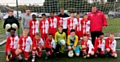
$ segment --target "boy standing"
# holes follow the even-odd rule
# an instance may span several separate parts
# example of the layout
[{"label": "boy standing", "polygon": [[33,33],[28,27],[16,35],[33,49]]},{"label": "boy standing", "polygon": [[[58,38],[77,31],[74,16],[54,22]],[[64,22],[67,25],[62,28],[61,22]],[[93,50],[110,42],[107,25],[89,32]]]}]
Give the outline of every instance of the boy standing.
[{"label": "boy standing", "polygon": [[40,34],[42,39],[45,40],[46,40],[48,34],[49,24],[48,20],[46,18],[46,14],[42,14],[42,21],[41,19],[39,24],[41,25],[39,25],[40,29]]},{"label": "boy standing", "polygon": [[39,21],[36,20],[36,15],[34,13],[32,16],[32,20],[29,21],[30,29],[30,36],[32,39],[32,41],[36,33],[40,32],[39,31],[38,28],[39,30]]},{"label": "boy standing", "polygon": [[71,12],[70,15],[70,17],[67,21],[68,30],[67,31],[67,35],[71,35],[70,34],[71,29],[76,29],[76,27],[78,23],[76,19],[75,17],[74,19],[74,12]]}]

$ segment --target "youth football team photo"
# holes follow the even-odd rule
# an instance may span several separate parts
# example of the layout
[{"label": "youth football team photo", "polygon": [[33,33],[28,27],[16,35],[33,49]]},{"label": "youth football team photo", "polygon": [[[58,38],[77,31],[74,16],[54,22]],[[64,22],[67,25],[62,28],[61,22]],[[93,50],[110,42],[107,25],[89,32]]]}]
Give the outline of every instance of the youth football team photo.
[{"label": "youth football team photo", "polygon": [[[45,60],[40,62],[45,62],[50,60],[52,62],[52,60],[56,60],[54,61],[56,62],[63,59],[63,57],[67,58],[68,60],[74,58],[79,58],[87,60],[86,62],[90,62],[88,61],[91,60],[99,58],[104,61],[105,58],[111,58],[115,61],[118,57],[117,48],[117,40],[115,39],[116,33],[110,30],[109,31],[106,36],[106,34],[103,30],[109,27],[108,19],[107,18],[103,11],[99,9],[96,5],[92,5],[90,8],[92,9],[87,13],[81,14],[81,12],[69,11],[69,15],[68,13],[65,13],[65,7],[59,8],[60,13],[58,14],[57,15],[55,11],[50,11],[49,14],[49,18],[47,13],[42,13],[40,16],[42,17],[38,19],[38,16],[35,14],[31,14],[32,12],[32,10],[26,8],[24,14],[22,14],[20,21],[14,16],[14,11],[12,10],[8,10],[8,17],[4,20],[3,27],[5,31],[6,36],[5,49],[5,58],[4,62],[39,62],[39,58],[40,59],[42,58]],[[99,62],[99,60],[97,61],[91,61],[94,62]],[[82,62],[81,59],[80,61],[76,61],[78,62]],[[21,31],[21,33],[17,33],[20,31]],[[65,62],[64,60],[61,62]],[[74,61],[75,60],[71,61],[74,62]]]}]

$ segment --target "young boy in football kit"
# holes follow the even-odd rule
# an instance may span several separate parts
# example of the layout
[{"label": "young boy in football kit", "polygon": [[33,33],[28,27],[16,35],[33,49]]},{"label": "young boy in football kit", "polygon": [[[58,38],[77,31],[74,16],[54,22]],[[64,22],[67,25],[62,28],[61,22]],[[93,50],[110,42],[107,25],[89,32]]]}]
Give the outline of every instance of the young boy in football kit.
[{"label": "young boy in football kit", "polygon": [[[75,35],[75,30],[74,29],[71,29],[70,33],[71,32],[69,36],[67,38],[68,51],[72,51],[71,50],[75,51],[75,55],[78,56],[80,55],[80,50],[76,48],[78,44],[78,37],[79,36]],[[76,52],[76,50],[77,50],[77,51]]]},{"label": "young boy in football kit", "polygon": [[82,47],[82,53],[85,59],[87,57],[88,59],[89,57],[94,55],[94,47],[91,41],[89,40],[87,35],[85,34],[84,33],[83,38],[81,43]]},{"label": "young boy in football kit", "polygon": [[32,20],[29,21],[30,29],[30,36],[33,41],[33,39],[36,33],[40,32],[39,31],[38,28],[39,30],[39,21],[36,20],[36,15],[34,13],[32,16]]},{"label": "young boy in football kit", "polygon": [[44,42],[40,36],[40,34],[38,33],[36,33],[34,38],[33,41],[32,49],[33,47],[32,52],[33,59],[32,57],[32,62],[36,61],[35,60],[36,55],[39,57],[41,57],[42,53],[42,49],[44,48]]},{"label": "young boy in football kit", "polygon": [[108,56],[111,56],[115,58],[117,57],[116,46],[116,41],[114,37],[114,33],[110,33],[108,38],[106,40],[106,51]]},{"label": "young boy in football kit", "polygon": [[47,40],[46,38],[45,45],[46,55],[45,59],[48,59],[49,56],[54,56],[55,48],[56,48],[56,44],[53,38],[53,35],[51,34],[49,34]]},{"label": "young boy in football kit", "polygon": [[40,33],[41,37],[43,40],[44,42],[46,39],[48,34],[49,24],[48,20],[46,18],[46,14],[42,14],[42,20],[40,20],[39,25],[40,29]]},{"label": "young boy in football kit", "polygon": [[56,53],[58,58],[59,58],[59,54],[62,53],[64,53],[66,42],[66,34],[67,33],[63,32],[63,26],[59,26],[58,29],[58,30],[55,34],[55,41],[57,45],[56,46]]},{"label": "young boy in football kit", "polygon": [[28,32],[25,28],[25,30],[23,30],[23,35],[20,37],[18,47],[16,51],[16,54],[20,56],[17,56],[22,59],[21,55],[19,54],[23,53],[24,54],[24,58],[27,62],[30,56],[30,52],[32,51],[32,41],[31,37],[28,36]]},{"label": "young boy in football kit", "polygon": [[15,36],[15,30],[14,29],[10,29],[10,33],[11,35],[7,38],[6,43],[6,61],[10,61],[10,59],[13,59],[17,56],[15,52],[17,48],[19,39],[18,36]]},{"label": "young boy in football kit", "polygon": [[95,56],[98,57],[96,56],[105,57],[105,46],[104,33],[99,33],[99,37],[97,38],[96,39],[94,44],[95,52]]}]

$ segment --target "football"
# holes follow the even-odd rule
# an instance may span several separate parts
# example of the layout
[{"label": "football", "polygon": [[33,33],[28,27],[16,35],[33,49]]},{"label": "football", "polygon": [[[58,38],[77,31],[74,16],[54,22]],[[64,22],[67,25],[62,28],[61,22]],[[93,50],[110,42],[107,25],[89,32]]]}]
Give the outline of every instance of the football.
[{"label": "football", "polygon": [[7,29],[11,28],[11,25],[10,24],[6,24],[5,28],[9,28]]},{"label": "football", "polygon": [[64,45],[66,44],[65,40],[61,39],[63,40],[60,40],[60,44],[63,45]]},{"label": "football", "polygon": [[74,52],[73,51],[69,51],[68,53],[68,57],[73,57],[74,56]]},{"label": "football", "polygon": [[13,23],[12,25],[12,29],[13,28],[17,27],[17,24]]}]

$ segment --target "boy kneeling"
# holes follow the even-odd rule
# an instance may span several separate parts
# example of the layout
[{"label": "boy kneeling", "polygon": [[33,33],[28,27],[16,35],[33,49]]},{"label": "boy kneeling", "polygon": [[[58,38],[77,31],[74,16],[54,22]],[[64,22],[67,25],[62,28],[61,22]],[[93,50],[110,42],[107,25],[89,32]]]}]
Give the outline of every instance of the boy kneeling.
[{"label": "boy kneeling", "polygon": [[106,40],[106,48],[107,56],[111,56],[115,58],[117,58],[116,45],[116,41],[114,37],[114,33],[110,33],[108,38]]},{"label": "boy kneeling", "polygon": [[94,55],[94,48],[92,42],[89,40],[88,39],[87,35],[85,35],[83,36],[82,45],[82,53],[84,58],[87,58],[85,57],[89,58],[89,57]]}]

